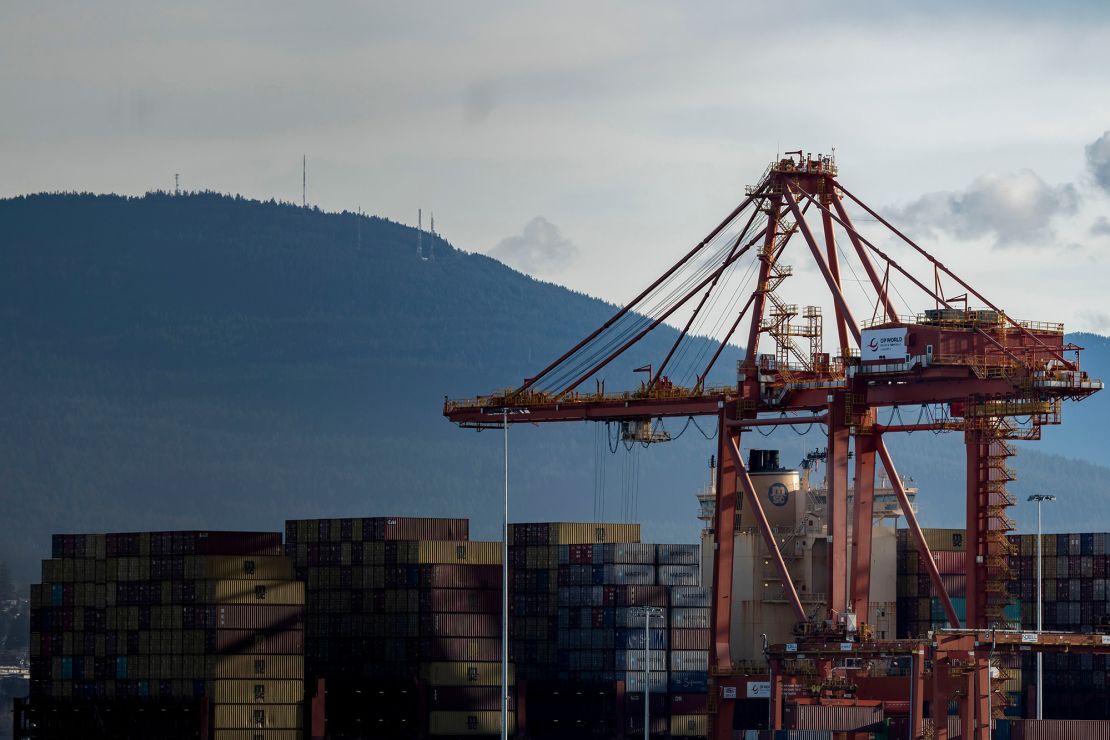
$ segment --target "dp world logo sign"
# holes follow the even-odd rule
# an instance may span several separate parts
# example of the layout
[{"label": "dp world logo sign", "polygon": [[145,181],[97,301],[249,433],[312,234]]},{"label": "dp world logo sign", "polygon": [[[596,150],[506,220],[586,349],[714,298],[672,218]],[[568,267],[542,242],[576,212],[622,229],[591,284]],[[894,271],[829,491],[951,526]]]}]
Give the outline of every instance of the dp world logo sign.
[{"label": "dp world logo sign", "polygon": [[768,498],[770,502],[776,506],[783,507],[788,501],[788,490],[784,484],[780,482],[776,482],[768,488]]}]

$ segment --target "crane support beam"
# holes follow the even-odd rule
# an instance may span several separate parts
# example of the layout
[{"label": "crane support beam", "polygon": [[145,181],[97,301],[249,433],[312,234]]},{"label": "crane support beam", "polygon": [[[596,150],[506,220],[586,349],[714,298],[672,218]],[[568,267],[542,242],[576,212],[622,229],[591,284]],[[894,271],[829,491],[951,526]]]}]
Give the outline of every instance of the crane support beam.
[{"label": "crane support beam", "polygon": [[763,537],[773,563],[782,583],[787,599],[799,622],[806,620],[806,615],[797,591],[783,557],[762,505],[744,463],[737,443],[739,435],[728,434],[728,451],[747,502]]},{"label": "crane support beam", "polygon": [[718,460],[714,528],[716,547],[713,560],[712,624],[713,628],[713,644],[710,656],[713,675],[728,674],[734,669],[731,654],[731,626],[732,620],[731,597],[733,581],[737,496],[736,488],[737,476],[736,457],[731,453],[736,447],[739,433],[726,427],[729,411],[722,409],[719,416],[718,429]]},{"label": "crane support beam", "polygon": [[[832,220],[828,213],[822,213],[822,220],[823,233],[830,272],[837,287],[841,288],[841,280],[839,262]],[[842,356],[851,347],[848,343],[846,319],[838,307],[835,311],[836,324],[839,343],[839,352]]]},{"label": "crane support beam", "polygon": [[936,563],[913,510],[904,486],[891,458],[882,435],[875,435],[876,450],[901,506],[911,533],[917,545],[920,560],[928,571],[930,579],[942,602],[950,626],[957,629],[962,627],[950,597],[945,588]]},{"label": "crane support beam", "polygon": [[828,409],[827,464],[827,530],[832,542],[828,550],[828,604],[829,616],[834,619],[846,610],[848,585],[848,551],[847,492],[848,486],[850,430],[846,418],[846,399],[843,393],[832,394]]},{"label": "crane support beam", "polygon": [[847,323],[853,338],[859,347],[860,339],[860,331],[843,294],[833,277],[818,246],[805,218],[791,192],[789,187],[784,187],[783,196],[795,219],[818,267],[828,286],[836,307]]},{"label": "crane support beam", "polygon": [[[858,235],[841,200],[834,190],[832,201],[833,205],[839,216],[838,220],[845,229],[856,253],[884,309],[889,321],[894,322],[898,321],[898,314],[889,296],[889,292],[884,283],[879,277]],[[831,217],[832,214],[825,212],[825,217]]]},{"label": "crane support beam", "polygon": [[851,570],[851,590],[850,601],[853,611],[861,623],[869,623],[871,564],[876,451],[875,438],[872,434],[856,434],[855,440],[854,522],[853,527]]},{"label": "crane support beam", "polygon": [[757,285],[754,294],[754,303],[746,348],[745,366],[754,366],[758,350],[759,338],[766,302],[766,298],[771,267],[777,256],[774,249],[778,231],[782,197],[768,198],[768,221],[765,234],[765,242],[759,253],[759,269]]}]

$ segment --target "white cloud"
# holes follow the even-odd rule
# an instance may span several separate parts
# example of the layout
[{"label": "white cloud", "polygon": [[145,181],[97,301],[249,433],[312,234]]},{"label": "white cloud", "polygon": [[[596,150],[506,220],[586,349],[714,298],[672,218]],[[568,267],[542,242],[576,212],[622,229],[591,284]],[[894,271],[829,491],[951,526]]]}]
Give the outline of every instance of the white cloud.
[{"label": "white cloud", "polygon": [[1102,136],[1086,146],[1085,151],[1088,167],[1099,187],[1110,194],[1110,131],[1105,131]]},{"label": "white cloud", "polygon": [[978,177],[963,191],[938,192],[927,194],[899,209],[892,209],[895,217],[902,222],[933,234],[942,233],[963,240],[993,235],[998,246],[1003,247],[1054,239],[1052,223],[1056,217],[1073,214],[1078,210],[1079,198],[1075,185],[1067,183],[1052,187],[1033,171],[1027,169],[1005,175],[991,174]]},{"label": "white cloud", "polygon": [[1095,236],[1110,236],[1110,220],[1105,216],[1099,216],[1090,228],[1090,233]]},{"label": "white cloud", "polygon": [[527,273],[539,275],[555,273],[563,270],[577,258],[579,250],[573,242],[563,236],[558,227],[550,222],[542,216],[536,216],[525,225],[521,234],[505,238],[489,251],[489,255]]}]

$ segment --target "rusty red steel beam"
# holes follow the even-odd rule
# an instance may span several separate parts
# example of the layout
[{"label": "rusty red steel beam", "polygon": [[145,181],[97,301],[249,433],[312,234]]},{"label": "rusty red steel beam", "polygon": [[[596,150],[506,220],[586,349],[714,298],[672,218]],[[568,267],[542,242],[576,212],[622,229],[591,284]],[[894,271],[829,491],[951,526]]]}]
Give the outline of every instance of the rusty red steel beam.
[{"label": "rusty red steel beam", "polygon": [[[828,214],[822,214],[822,226],[830,272],[838,288],[841,288],[841,276],[835,238],[832,221]],[[845,318],[837,308],[835,315],[838,337],[842,354],[849,348],[847,336],[847,328],[845,322]]]},{"label": "rusty red steel beam", "polygon": [[[683,328],[673,343],[659,367],[650,381],[648,389],[652,389],[663,374],[666,367],[681,342],[687,335],[691,327],[707,301],[712,292],[716,287],[722,273],[719,273],[713,280],[708,287]],[[742,239],[747,233],[759,212],[757,208],[753,210],[752,214],[736,239],[726,258],[730,259],[740,245]],[[745,246],[745,250],[763,236],[762,230]]]},{"label": "rusty red steel beam", "polygon": [[845,229],[861,263],[879,298],[882,302],[889,320],[898,321],[898,314],[889,296],[889,292],[879,277],[850,219],[848,213],[833,188],[833,201],[834,207],[839,215],[838,221]]},{"label": "rusty red steel beam", "polygon": [[920,559],[928,570],[931,582],[940,596],[949,624],[954,627],[959,628],[961,624],[948,593],[944,586],[937,566],[910,502],[904,486],[897,472],[882,435],[875,435],[875,448],[895,492],[912,535],[917,545]]},{"label": "rusty red steel beam", "polygon": [[735,468],[728,450],[736,433],[726,428],[726,421],[734,410],[722,407],[718,415],[718,456],[719,464],[717,469],[714,532],[716,543],[713,560],[713,583],[711,609],[711,617],[713,633],[713,647],[710,653],[710,666],[716,674],[732,672],[731,641],[732,590],[733,584],[736,511],[737,504]]},{"label": "rusty red steel beam", "polygon": [[750,247],[750,244],[726,260],[718,268],[708,275],[696,286],[688,291],[683,298],[654,320],[651,324],[610,354],[602,361],[595,364],[588,370],[556,394],[556,397],[561,397],[574,390],[577,386],[602,369],[629,348],[661,324],[707,284],[726,270],[743,256]]},{"label": "rusty red steel beam", "polygon": [[774,244],[778,229],[781,210],[781,197],[769,201],[768,210],[768,223],[763,247],[758,257],[760,264],[756,288],[753,294],[755,298],[746,349],[744,364],[750,366],[754,364],[757,352],[762,320],[766,302],[766,289],[771,266],[777,258],[777,254],[771,254],[771,248]]},{"label": "rusty red steel beam", "polygon": [[1002,316],[1013,326],[1034,340],[1055,357],[1071,369],[1077,369],[1054,349],[1041,341],[1038,337],[1009,316],[946,266],[917,244],[840,184],[837,180],[833,180],[835,186],[873,217],[960,285],[966,290]]},{"label": "rusty red steel beam", "polygon": [[[783,190],[783,196],[797,223],[825,280],[836,305],[841,312],[856,343],[860,345],[860,330],[841,290],[834,280],[809,227],[791,192],[791,188],[787,185]],[[817,202],[818,207],[824,208]],[[816,203],[814,199],[809,199]]]},{"label": "rusty red steel beam", "polygon": [[741,486],[750,505],[760,531],[769,550],[773,563],[781,578],[788,601],[793,610],[798,621],[805,621],[807,617],[770,525],[745,465],[736,442],[730,433],[728,437],[728,451],[732,458]]},{"label": "rusty red steel beam", "polygon": [[762,186],[743,200],[731,213],[700,242],[662,275],[654,281],[630,302],[623,307],[600,327],[534,376],[527,379],[517,392],[525,391],[552,370],[581,349],[629,312],[642,300],[691,259],[732,222],[744,209],[758,198],[764,197]]}]

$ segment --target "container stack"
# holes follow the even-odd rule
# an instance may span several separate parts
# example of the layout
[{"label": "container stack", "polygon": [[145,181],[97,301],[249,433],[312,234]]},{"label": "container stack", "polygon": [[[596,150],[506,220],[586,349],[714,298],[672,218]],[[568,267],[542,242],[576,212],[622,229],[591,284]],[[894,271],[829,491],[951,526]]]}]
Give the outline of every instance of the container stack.
[{"label": "container stack", "polygon": [[[947,623],[942,602],[921,559],[915,542],[908,530],[900,529],[897,533],[896,557],[897,587],[897,638],[924,637],[932,630],[944,627]],[[965,529],[924,529],[923,533],[932,553],[943,583],[961,620],[966,617],[966,608]]]},{"label": "container stack", "polygon": [[[643,698],[647,663],[646,689],[652,696],[652,734],[673,734],[677,728],[692,737],[704,735],[708,652],[708,596],[699,584],[699,546],[640,544],[637,525],[555,523],[512,525],[510,534],[513,595],[513,642],[521,676],[528,680],[529,733],[537,737],[556,737],[568,734],[608,736],[643,733]],[[662,613],[652,617],[645,639],[644,606],[660,608]]]},{"label": "container stack", "polygon": [[[1108,568],[1108,533],[1077,533],[1073,534],[1045,534],[1042,539],[1043,627],[1047,631],[1091,632],[1098,628],[1099,621],[1110,612],[1107,589]],[[1107,690],[1106,674],[1110,664],[1105,655],[1045,654],[1043,659],[1044,679],[1044,709],[1046,718],[1100,719],[1110,715],[1110,694]],[[1021,627],[1032,631],[1037,625],[1037,535],[1017,535],[1010,538],[1016,554],[1011,560],[1010,594],[1021,601]],[[1035,689],[1035,656],[1024,657],[1021,675],[1024,681],[1021,696],[1028,699]]]},{"label": "container stack", "polygon": [[292,580],[292,563],[282,555],[280,533],[202,532],[197,531],[54,536],[52,558],[43,562],[42,583],[32,586],[31,643],[32,666],[31,705],[35,723],[46,737],[211,737],[221,740],[255,739],[288,740],[301,736],[303,695],[304,586]]},{"label": "container stack", "polygon": [[[328,738],[376,736],[411,737],[425,731],[437,735],[499,734],[499,695],[501,564],[500,543],[469,541],[466,519],[412,518],[363,518],[289,521],[286,526],[286,548],[294,559],[297,576],[307,582],[309,611],[307,623],[306,672],[312,682],[324,679]],[[496,716],[492,724],[488,712],[492,701]]]}]

